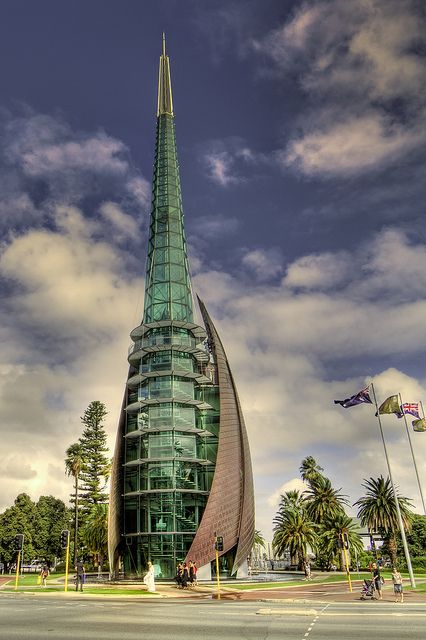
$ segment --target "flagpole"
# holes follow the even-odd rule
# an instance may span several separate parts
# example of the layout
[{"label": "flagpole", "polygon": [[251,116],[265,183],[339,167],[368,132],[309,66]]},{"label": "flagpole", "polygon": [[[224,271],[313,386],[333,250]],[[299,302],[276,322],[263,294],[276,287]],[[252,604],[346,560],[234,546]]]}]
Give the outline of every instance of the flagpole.
[{"label": "flagpole", "polygon": [[410,578],[411,587],[416,588],[416,585],[411,563],[411,560],[405,534],[405,531],[403,523],[398,499],[392,474],[385,440],[378,407],[374,385],[375,384],[371,383],[376,410],[376,414],[378,419],[379,428],[384,449],[385,456],[387,464],[389,476],[393,492],[397,514],[398,522],[402,539],[405,557]]},{"label": "flagpole", "polygon": [[426,511],[425,502],[419,475],[415,456],[410,435],[406,416],[403,405],[402,398],[401,394],[399,392],[398,397],[399,395],[400,404],[402,411],[406,430],[410,448],[417,480],[420,494],[424,513],[426,516]]}]

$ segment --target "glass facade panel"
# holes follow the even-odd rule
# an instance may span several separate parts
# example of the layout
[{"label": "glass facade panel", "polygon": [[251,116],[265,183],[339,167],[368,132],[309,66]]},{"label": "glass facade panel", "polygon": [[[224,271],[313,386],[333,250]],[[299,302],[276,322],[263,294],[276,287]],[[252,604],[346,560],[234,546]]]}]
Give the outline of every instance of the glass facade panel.
[{"label": "glass facade panel", "polygon": [[139,498],[135,497],[124,497],[124,530],[126,534],[137,533],[138,531],[138,520],[139,502]]},{"label": "glass facade panel", "polygon": [[129,462],[137,460],[139,457],[139,449],[140,439],[136,437],[132,437],[130,438],[126,438],[125,447],[126,450],[125,455],[125,462]]}]

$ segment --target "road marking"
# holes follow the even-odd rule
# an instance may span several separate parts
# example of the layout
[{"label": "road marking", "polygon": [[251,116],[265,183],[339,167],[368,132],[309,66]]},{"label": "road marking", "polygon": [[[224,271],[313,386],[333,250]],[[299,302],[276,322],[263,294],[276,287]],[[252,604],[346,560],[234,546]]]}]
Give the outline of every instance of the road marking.
[{"label": "road marking", "polygon": [[391,617],[389,616],[398,617],[426,617],[426,613],[417,613],[405,612],[407,613],[399,612],[391,612],[389,611],[381,613],[382,612],[349,612],[328,612],[321,615],[333,617],[334,616],[346,617],[349,616],[375,617]]},{"label": "road marking", "polygon": [[310,616],[318,614],[316,609],[276,609],[268,608],[266,609],[260,609],[256,611],[256,615],[285,615]]}]

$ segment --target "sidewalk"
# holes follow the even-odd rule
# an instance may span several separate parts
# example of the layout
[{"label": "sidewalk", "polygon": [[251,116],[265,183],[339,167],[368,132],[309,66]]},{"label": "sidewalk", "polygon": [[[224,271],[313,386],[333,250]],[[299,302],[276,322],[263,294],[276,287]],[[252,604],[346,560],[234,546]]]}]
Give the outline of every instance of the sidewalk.
[{"label": "sidewalk", "polygon": [[[352,580],[352,594],[346,582],[326,583],[310,581],[303,584],[294,586],[290,584],[279,587],[265,587],[262,583],[258,583],[254,589],[246,590],[235,589],[230,583],[220,584],[220,600],[251,601],[276,601],[330,603],[342,603],[359,602],[363,580]],[[79,598],[87,599],[98,598],[117,598],[156,599],[167,598],[190,599],[217,599],[218,595],[216,583],[208,583],[185,589],[178,589],[174,583],[156,583],[156,594],[134,593],[143,590],[143,583],[133,584],[120,584],[112,585],[111,583],[87,584],[84,593],[76,592],[73,584],[69,584],[68,591],[49,591],[41,587],[20,587],[16,593],[36,596]],[[426,604],[426,593],[408,589],[408,580],[404,586],[404,604]],[[384,585],[382,602],[394,603],[393,585],[389,583]],[[0,594],[6,581],[9,587],[14,587],[14,580],[9,577],[0,576]],[[53,587],[63,586],[63,582],[50,579],[47,585]],[[375,602],[370,599],[365,601],[366,606],[374,606]],[[111,593],[100,592],[96,594],[96,589],[103,590],[110,589]],[[127,592],[118,594],[114,593],[115,589]]]}]

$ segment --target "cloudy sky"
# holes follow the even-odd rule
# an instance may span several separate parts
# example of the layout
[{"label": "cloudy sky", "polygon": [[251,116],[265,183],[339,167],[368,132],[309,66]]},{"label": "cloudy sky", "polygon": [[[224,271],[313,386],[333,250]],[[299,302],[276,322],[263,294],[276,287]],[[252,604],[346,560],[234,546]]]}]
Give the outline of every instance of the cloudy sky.
[{"label": "cloudy sky", "polygon": [[[425,7],[421,0],[202,0],[37,0],[2,0],[0,7],[0,315],[0,510],[10,505],[18,493],[51,494],[67,499],[72,484],[64,473],[64,451],[81,433],[80,415],[94,398],[107,404],[109,442],[112,450],[127,369],[128,332],[141,321],[151,178],[155,137],[156,87],[162,30],[167,32],[187,233],[194,288],[204,300],[219,329],[237,380],[251,444],[257,503],[257,527],[269,539],[280,493],[300,485],[298,468],[303,457],[313,454],[335,485],[354,502],[362,493],[362,479],[387,473],[374,409],[365,405],[346,410],[333,405],[333,399],[349,397],[374,379],[379,401],[399,392],[405,401],[426,400],[426,234],[423,220],[426,197]],[[385,415],[383,424],[396,482],[420,512],[420,501],[403,422]],[[426,494],[426,434],[411,434]]]}]

